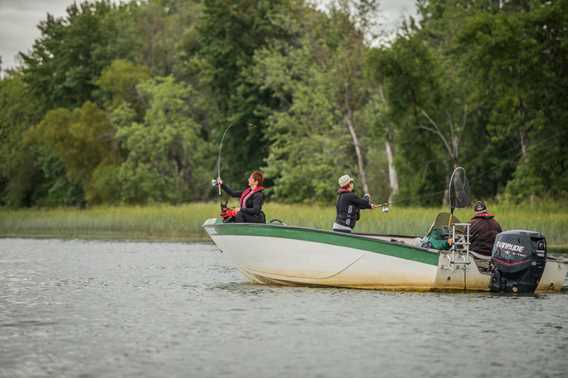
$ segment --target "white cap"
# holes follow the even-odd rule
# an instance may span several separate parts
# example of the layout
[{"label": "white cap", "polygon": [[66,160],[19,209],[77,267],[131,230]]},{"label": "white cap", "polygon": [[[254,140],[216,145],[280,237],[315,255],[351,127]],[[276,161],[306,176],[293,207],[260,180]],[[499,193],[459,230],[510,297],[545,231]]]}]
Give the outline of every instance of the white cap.
[{"label": "white cap", "polygon": [[340,187],[344,187],[348,185],[349,183],[355,181],[348,175],[342,175],[338,180],[339,185]]}]

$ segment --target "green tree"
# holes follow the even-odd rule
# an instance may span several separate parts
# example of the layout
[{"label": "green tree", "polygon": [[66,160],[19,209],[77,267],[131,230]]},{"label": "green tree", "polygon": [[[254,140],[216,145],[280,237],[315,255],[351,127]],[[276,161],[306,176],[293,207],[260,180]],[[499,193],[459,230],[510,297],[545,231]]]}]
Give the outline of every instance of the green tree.
[{"label": "green tree", "polygon": [[309,49],[297,49],[287,58],[267,52],[267,56],[260,56],[261,62],[259,66],[263,80],[275,90],[279,87],[286,91],[277,94],[290,98],[290,103],[286,110],[276,112],[272,115],[268,129],[271,140],[270,153],[266,161],[266,173],[275,179],[274,197],[282,201],[301,202],[306,200],[329,201],[335,197],[335,183],[339,172],[352,172],[353,159],[348,157],[350,141],[333,103],[326,94],[327,78],[312,62]]},{"label": "green tree", "polygon": [[274,43],[272,47],[257,53],[255,76],[260,85],[271,90],[282,106],[272,114],[269,120],[268,134],[271,142],[270,152],[266,161],[267,173],[275,178],[274,196],[280,200],[297,201],[309,200],[330,201],[335,197],[337,177],[346,172],[353,174],[357,171],[361,188],[367,192],[366,175],[365,138],[369,120],[367,107],[370,97],[370,90],[363,71],[365,47],[362,33],[358,31],[346,10],[334,7],[328,15],[306,7],[302,14],[294,16],[288,23],[297,29],[292,29],[292,34],[298,36],[296,40],[285,43]]},{"label": "green tree", "polygon": [[568,118],[568,114],[560,99],[565,98],[568,86],[567,76],[568,4],[562,1],[549,3],[527,0],[503,4],[499,8],[479,12],[469,19],[460,35],[461,51],[471,66],[471,71],[479,85],[479,93],[493,100],[489,107],[490,117],[487,128],[492,132],[493,141],[513,145],[514,149],[509,148],[510,158],[517,167],[513,179],[507,185],[507,195],[515,199],[521,199],[533,196],[553,196],[566,195],[566,169],[567,165],[565,140],[568,136],[564,124]]},{"label": "green tree", "polygon": [[[188,104],[197,96],[190,88],[174,81],[172,77],[151,80],[140,84],[138,88],[148,104],[143,123],[134,122],[119,129],[116,136],[128,152],[128,156],[118,171],[122,200],[131,203],[160,202],[178,202],[205,198],[208,194],[212,164],[207,143],[200,136],[199,125],[193,121],[191,108]],[[100,172],[100,176],[110,176],[112,172]]]},{"label": "green tree", "polygon": [[386,124],[391,140],[395,140],[397,153],[395,163],[401,178],[400,197],[409,202],[420,203],[435,203],[443,198],[444,177],[449,169],[447,155],[443,153],[439,137],[427,129],[432,126],[429,118],[437,118],[441,92],[438,73],[440,69],[439,64],[432,52],[415,33],[407,31],[405,35],[401,34],[391,46],[373,50],[369,55],[368,68],[371,76],[380,87],[379,96],[379,103],[386,102],[380,109],[378,116],[383,117],[378,126],[382,127]]},{"label": "green tree", "polygon": [[91,100],[93,92],[96,88],[95,82],[104,68],[109,64],[112,58],[106,46],[110,43],[111,36],[104,31],[102,21],[114,8],[108,0],[101,0],[93,3],[85,2],[78,4],[74,3],[67,8],[67,16],[63,18],[56,18],[48,14],[47,18],[39,23],[38,27],[42,36],[36,40],[30,53],[26,54],[22,53],[24,80],[36,96],[41,99],[46,109],[52,109],[56,107],[67,107],[80,106],[86,101]]},{"label": "green tree", "polygon": [[111,109],[123,105],[127,105],[136,110],[137,114],[143,115],[146,104],[144,103],[143,97],[136,87],[141,83],[151,78],[150,70],[146,66],[137,65],[121,59],[113,60],[111,65],[104,70],[96,83],[103,91],[103,96],[107,98],[106,102],[108,103],[107,107]]},{"label": "green tree", "polygon": [[72,111],[62,108],[49,111],[41,122],[25,133],[25,142],[31,145],[38,145],[43,146],[54,153],[64,165],[65,174],[69,182],[80,187],[84,192],[89,185],[94,171],[100,165],[111,164],[119,161],[116,145],[113,140],[114,136],[114,130],[105,112],[89,101],[80,108]]},{"label": "green tree", "polygon": [[0,202],[13,206],[30,206],[37,180],[35,177],[37,168],[33,160],[33,153],[24,147],[22,141],[22,136],[39,118],[38,101],[28,91],[22,79],[22,74],[14,73],[0,80],[0,128]]},{"label": "green tree", "polygon": [[228,180],[242,179],[243,172],[259,168],[267,154],[268,145],[265,130],[266,119],[271,110],[278,106],[269,90],[261,88],[251,80],[255,52],[275,40],[287,38],[288,32],[280,22],[294,5],[294,1],[284,0],[236,1],[224,0],[205,0],[203,8],[203,14],[199,27],[200,37],[200,55],[207,64],[210,85],[215,97],[221,117],[215,127],[214,139],[219,139],[226,128],[232,126],[231,131],[227,137],[227,144],[231,147],[225,149],[226,175]]}]

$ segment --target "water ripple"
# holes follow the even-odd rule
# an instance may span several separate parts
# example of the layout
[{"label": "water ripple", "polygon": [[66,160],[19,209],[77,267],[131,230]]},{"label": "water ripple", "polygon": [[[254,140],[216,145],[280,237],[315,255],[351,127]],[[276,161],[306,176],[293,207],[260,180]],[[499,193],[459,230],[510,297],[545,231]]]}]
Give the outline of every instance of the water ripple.
[{"label": "water ripple", "polygon": [[[61,377],[153,377],[157,376],[242,377],[332,377],[420,376],[433,377],[466,376],[532,377],[537,376],[564,377],[568,368],[568,297],[566,288],[559,294],[508,296],[486,293],[424,293],[251,285],[209,244],[100,242],[45,240],[1,239],[0,244],[0,377],[56,376]],[[522,346],[521,359],[518,346]]]}]

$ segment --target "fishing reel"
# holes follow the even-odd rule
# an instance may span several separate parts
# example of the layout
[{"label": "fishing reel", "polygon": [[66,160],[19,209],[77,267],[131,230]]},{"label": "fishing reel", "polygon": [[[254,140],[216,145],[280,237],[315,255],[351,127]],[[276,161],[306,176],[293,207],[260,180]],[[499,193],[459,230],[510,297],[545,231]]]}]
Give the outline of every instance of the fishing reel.
[{"label": "fishing reel", "polygon": [[211,186],[218,189],[218,193],[219,197],[222,195],[222,191],[221,187],[222,185],[222,181],[220,177],[216,178],[218,179],[212,179],[211,182]]},{"label": "fishing reel", "polygon": [[388,203],[380,203],[382,204],[377,204],[381,207],[381,211],[384,213],[388,213],[390,210],[390,204]]},{"label": "fishing reel", "polygon": [[[373,204],[373,205],[381,207],[381,211],[384,213],[388,213],[390,210],[389,203],[387,202],[388,203],[383,203]],[[363,199],[367,200],[367,201],[371,202],[371,199],[370,194],[366,193],[363,195]]]},{"label": "fishing reel", "polygon": [[220,203],[220,211],[221,209],[220,215],[224,223],[234,222],[236,217],[236,213],[234,209],[227,206],[228,201],[226,201]]}]

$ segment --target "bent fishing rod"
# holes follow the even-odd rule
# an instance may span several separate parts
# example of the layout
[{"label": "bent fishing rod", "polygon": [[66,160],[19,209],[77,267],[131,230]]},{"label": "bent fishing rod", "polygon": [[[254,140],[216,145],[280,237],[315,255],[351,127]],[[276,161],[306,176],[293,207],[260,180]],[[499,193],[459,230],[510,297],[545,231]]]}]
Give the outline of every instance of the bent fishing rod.
[{"label": "bent fishing rod", "polygon": [[224,140],[228,132],[234,125],[235,124],[231,124],[225,129],[221,139],[220,141],[218,154],[217,161],[217,175],[216,184],[218,188],[218,193],[219,197],[222,195],[221,184],[220,185],[221,175],[221,161],[222,151]]},{"label": "bent fishing rod", "polygon": [[[220,198],[222,194],[221,183],[220,185],[221,177],[221,168],[222,152],[224,140],[229,131],[235,124],[230,124],[224,131],[221,139],[219,145],[217,161],[217,176],[216,183],[215,183],[218,188],[218,194]],[[249,124],[248,123],[247,128],[252,128],[257,127],[253,124]]]}]

